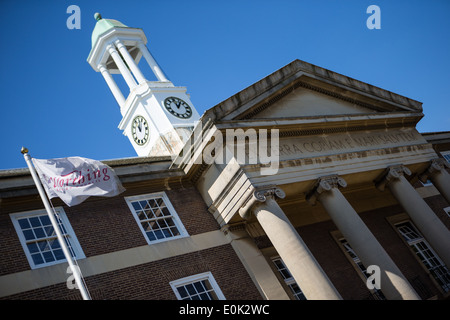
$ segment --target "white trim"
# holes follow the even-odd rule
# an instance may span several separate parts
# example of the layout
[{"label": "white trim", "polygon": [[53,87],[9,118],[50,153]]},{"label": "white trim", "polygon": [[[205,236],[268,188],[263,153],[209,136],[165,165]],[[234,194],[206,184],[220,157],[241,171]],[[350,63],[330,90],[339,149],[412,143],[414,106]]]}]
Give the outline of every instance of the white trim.
[{"label": "white trim", "polygon": [[[18,220],[24,218],[29,218],[35,216],[47,216],[47,213],[45,209],[38,210],[34,210],[9,214],[25,254],[27,258],[30,265],[31,269],[35,269],[63,263],[68,261],[66,259],[56,260],[52,262],[45,262],[41,264],[36,265],[34,262],[27,246],[27,241],[19,224]],[[66,231],[69,236],[70,242],[75,255],[74,259],[77,260],[86,258],[73,229],[72,229],[71,225],[63,208],[61,207],[56,207],[55,210],[59,216]]]},{"label": "white trim", "polygon": [[[130,210],[144,237],[149,245],[161,242],[187,237],[189,237],[189,235],[177,213],[171,203],[165,192],[158,192],[156,193],[146,194],[142,195],[127,197],[125,199]],[[171,215],[173,221],[180,234],[179,235],[168,238],[152,240],[149,239],[143,227],[142,228],[142,223],[137,214],[132,204],[132,202],[143,200],[155,199],[158,198],[162,198]]]},{"label": "white trim", "polygon": [[440,152],[441,154],[447,162],[450,162],[450,151],[444,151]]},{"label": "white trim", "polygon": [[[85,278],[136,266],[169,258],[174,258],[183,255],[226,245],[230,243],[222,231],[218,230],[208,232],[194,235],[190,237],[158,243],[150,246],[146,244],[141,246],[88,257],[77,262],[82,271]],[[58,264],[44,268],[40,268],[32,270],[27,270],[0,276],[0,297],[3,297],[60,283],[66,282],[68,276],[67,272],[67,265]]]},{"label": "white trim", "polygon": [[211,272],[206,272],[204,273],[198,274],[172,281],[169,283],[176,296],[178,300],[182,300],[177,288],[181,286],[183,286],[203,280],[207,279],[212,287],[219,300],[226,300],[226,299],[219,287],[213,276]]},{"label": "white trim", "polygon": [[433,184],[431,180],[427,179],[427,181],[425,183],[419,180],[423,186],[424,187],[433,186]]},{"label": "white trim", "polygon": [[448,217],[450,217],[450,206],[448,207],[443,208],[443,209],[447,214]]}]

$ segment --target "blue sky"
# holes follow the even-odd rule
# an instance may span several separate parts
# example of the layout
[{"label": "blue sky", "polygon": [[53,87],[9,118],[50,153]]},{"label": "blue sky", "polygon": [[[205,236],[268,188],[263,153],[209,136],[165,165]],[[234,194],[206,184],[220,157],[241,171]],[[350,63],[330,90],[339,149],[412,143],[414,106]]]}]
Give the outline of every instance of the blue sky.
[{"label": "blue sky", "polygon": [[[38,158],[52,158],[79,156],[100,160],[136,156],[133,147],[117,127],[121,119],[118,106],[101,75],[95,72],[86,61],[91,48],[91,34],[95,24],[94,13],[99,11],[104,18],[116,19],[128,26],[142,28],[150,41],[147,46],[174,85],[187,87],[191,100],[201,115],[206,110],[296,59],[302,60],[422,102],[425,116],[416,127],[421,132],[450,131],[450,26],[449,22],[450,0],[419,1],[345,0],[216,1],[144,0],[110,1],[64,0],[1,0],[0,5],[0,17],[2,24],[0,31],[0,68],[1,115],[0,122],[1,146],[0,169],[27,167],[19,148],[27,146],[31,156]],[[74,3],[81,9],[81,30],[68,30],[66,8]],[[367,7],[373,4],[381,8],[381,29],[370,30],[366,27]]]}]

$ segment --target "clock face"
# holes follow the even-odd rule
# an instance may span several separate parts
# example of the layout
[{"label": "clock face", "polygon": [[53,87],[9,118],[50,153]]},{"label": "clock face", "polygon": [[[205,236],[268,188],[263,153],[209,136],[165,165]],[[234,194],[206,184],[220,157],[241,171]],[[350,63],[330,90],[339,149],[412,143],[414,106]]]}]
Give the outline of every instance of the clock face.
[{"label": "clock face", "polygon": [[148,141],[149,135],[149,127],[148,123],[144,117],[140,116],[136,116],[133,120],[131,130],[134,141],[139,145],[143,145]]},{"label": "clock face", "polygon": [[192,115],[192,110],[191,108],[186,102],[179,98],[175,97],[169,97],[164,100],[164,102],[165,108],[173,115],[179,118],[183,119],[187,119],[191,117]]}]

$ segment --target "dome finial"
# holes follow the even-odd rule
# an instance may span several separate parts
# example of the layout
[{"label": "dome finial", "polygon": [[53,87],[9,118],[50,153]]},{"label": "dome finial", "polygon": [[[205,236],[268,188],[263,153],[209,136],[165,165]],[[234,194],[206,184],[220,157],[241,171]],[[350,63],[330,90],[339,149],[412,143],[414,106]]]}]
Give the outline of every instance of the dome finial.
[{"label": "dome finial", "polygon": [[94,18],[98,21],[102,19],[102,17],[100,13],[95,13],[94,16]]}]

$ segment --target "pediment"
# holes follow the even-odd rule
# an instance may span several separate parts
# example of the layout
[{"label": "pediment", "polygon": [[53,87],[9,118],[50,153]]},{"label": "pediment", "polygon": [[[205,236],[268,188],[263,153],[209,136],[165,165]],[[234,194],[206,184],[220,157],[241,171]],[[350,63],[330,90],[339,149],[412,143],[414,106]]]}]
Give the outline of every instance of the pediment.
[{"label": "pediment", "polygon": [[371,108],[362,106],[348,101],[343,100],[318,92],[305,88],[299,88],[291,92],[269,106],[251,116],[252,119],[275,119],[280,118],[303,117],[325,116],[340,115],[348,115],[373,113],[378,112]]},{"label": "pediment", "polygon": [[422,103],[380,88],[296,59],[289,64],[241,91],[221,103],[206,111],[205,115],[209,118],[220,121],[254,119],[261,119],[342,115],[401,112],[422,113]]}]

